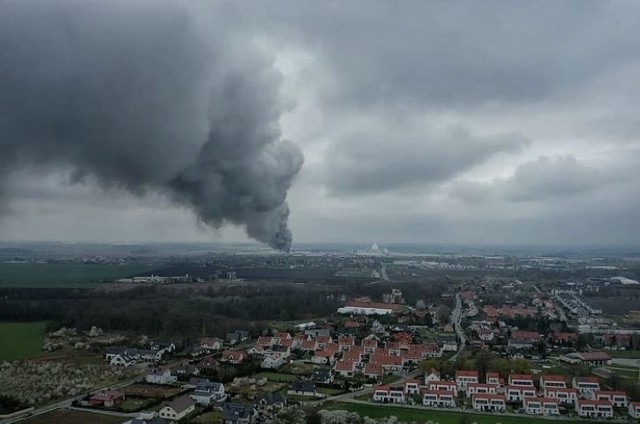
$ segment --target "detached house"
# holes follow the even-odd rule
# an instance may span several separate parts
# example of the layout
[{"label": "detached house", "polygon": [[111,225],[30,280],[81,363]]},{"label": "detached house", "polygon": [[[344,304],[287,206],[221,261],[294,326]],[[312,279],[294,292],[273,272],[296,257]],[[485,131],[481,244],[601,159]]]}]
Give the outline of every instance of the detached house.
[{"label": "detached house", "polygon": [[250,338],[250,332],[241,330],[237,330],[235,331],[227,334],[225,339],[228,344],[234,345],[238,343],[242,343],[248,341]]},{"label": "detached house", "polygon": [[251,405],[242,404],[234,403],[228,403],[224,405],[222,411],[222,424],[247,424],[252,423],[257,414],[255,408]]},{"label": "detached house", "polygon": [[199,372],[208,371],[213,371],[218,369],[220,365],[218,361],[211,356],[208,356],[199,361],[195,368],[197,368]]},{"label": "detached house", "polygon": [[266,410],[281,409],[287,405],[287,397],[278,392],[266,392],[260,397],[256,403],[256,407],[262,410]]},{"label": "detached house", "polygon": [[198,405],[209,406],[214,402],[223,400],[226,397],[223,383],[212,382],[207,380],[200,380],[196,385],[195,391],[189,395]]},{"label": "detached house", "polygon": [[200,346],[203,350],[210,351],[215,351],[220,350],[224,347],[223,346],[224,341],[222,339],[218,338],[203,338],[200,342]]},{"label": "detached house", "polygon": [[174,421],[178,421],[188,415],[195,410],[195,402],[190,397],[186,396],[182,396],[170,402],[164,403],[159,412],[159,417],[162,418]]},{"label": "detached house", "polygon": [[440,381],[440,373],[436,370],[434,368],[428,369],[430,370],[425,371],[425,376],[424,378],[426,387],[427,385],[428,387],[430,383]]},{"label": "detached house", "polygon": [[292,383],[288,385],[287,394],[291,395],[306,396],[317,396],[316,388],[314,383],[307,381],[298,381]]},{"label": "detached house", "polygon": [[235,350],[227,350],[222,353],[221,361],[230,363],[231,364],[238,364],[242,363],[245,357],[245,353],[243,351]]},{"label": "detached house", "polygon": [[334,377],[330,369],[323,368],[315,369],[311,377],[311,381],[315,383],[328,384],[332,383],[334,381]]},{"label": "detached house", "polygon": [[152,369],[145,377],[145,382],[152,384],[161,384],[165,385],[172,384],[177,382],[177,377],[172,375],[170,369],[165,367],[157,367]]},{"label": "detached house", "polygon": [[90,396],[89,401],[92,406],[98,406],[111,407],[115,406],[122,401],[125,400],[125,395],[123,392],[115,390],[104,390]]}]

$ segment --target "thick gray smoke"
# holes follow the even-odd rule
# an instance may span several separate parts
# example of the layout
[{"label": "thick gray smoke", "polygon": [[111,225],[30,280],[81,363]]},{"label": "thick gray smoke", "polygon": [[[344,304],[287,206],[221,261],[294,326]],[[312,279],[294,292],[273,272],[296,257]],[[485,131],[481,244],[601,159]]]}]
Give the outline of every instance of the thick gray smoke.
[{"label": "thick gray smoke", "polygon": [[106,188],[121,188],[141,196],[150,191],[161,192],[180,205],[190,206],[205,223],[217,227],[227,222],[244,226],[249,236],[286,252],[291,245],[286,194],[304,159],[295,144],[281,140],[278,121],[284,109],[279,93],[281,77],[270,60],[248,39],[230,26],[214,7],[197,8],[193,2],[60,0],[50,1],[9,0],[0,2],[0,208],[8,199],[2,197],[5,178],[17,170],[71,169],[74,182],[93,181]]}]

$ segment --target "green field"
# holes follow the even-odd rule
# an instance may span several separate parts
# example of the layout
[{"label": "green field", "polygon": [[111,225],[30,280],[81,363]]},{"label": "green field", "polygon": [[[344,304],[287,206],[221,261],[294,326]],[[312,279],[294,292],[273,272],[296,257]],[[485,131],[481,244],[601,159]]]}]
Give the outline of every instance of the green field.
[{"label": "green field", "polygon": [[31,287],[90,288],[99,286],[104,281],[110,282],[117,279],[152,271],[150,267],[138,264],[132,265],[98,264],[49,264],[27,263],[0,263],[0,287]]},{"label": "green field", "polygon": [[[487,424],[549,424],[555,422],[559,422],[567,424],[582,423],[586,421],[578,420],[551,420],[526,416],[513,416],[500,414],[496,415],[482,414],[470,414],[451,411],[451,412],[414,409],[390,406],[356,404],[354,403],[336,403],[328,409],[345,410],[358,413],[361,417],[380,418],[395,416],[401,421],[414,421],[418,423],[424,423],[428,421],[432,421],[441,424],[459,424],[462,417],[468,418],[468,423]],[[588,420],[593,424],[599,421]]]},{"label": "green field", "polygon": [[12,360],[29,358],[34,356],[41,355],[45,332],[46,322],[12,323],[0,322],[0,361],[5,360]]}]

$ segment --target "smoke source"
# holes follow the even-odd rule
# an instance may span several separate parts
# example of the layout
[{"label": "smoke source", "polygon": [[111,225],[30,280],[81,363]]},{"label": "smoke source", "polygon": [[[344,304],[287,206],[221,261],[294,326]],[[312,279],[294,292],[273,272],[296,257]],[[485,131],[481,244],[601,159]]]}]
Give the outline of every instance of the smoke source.
[{"label": "smoke source", "polygon": [[302,152],[292,143],[281,139],[278,121],[285,108],[279,94],[281,78],[272,61],[215,9],[205,3],[202,8],[192,2],[59,0],[55,1],[6,0],[0,3],[0,208],[8,200],[3,182],[15,171],[50,169],[72,169],[73,182],[93,181],[105,188],[124,189],[137,195],[159,191],[178,204],[188,206],[206,223],[216,228],[228,222],[244,226],[249,236],[286,252],[291,245],[286,194],[303,161]]}]

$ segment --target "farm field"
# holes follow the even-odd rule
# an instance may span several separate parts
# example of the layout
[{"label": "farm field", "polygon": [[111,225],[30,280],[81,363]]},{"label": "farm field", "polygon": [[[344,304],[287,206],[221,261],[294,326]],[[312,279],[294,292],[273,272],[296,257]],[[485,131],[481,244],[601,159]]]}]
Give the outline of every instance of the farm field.
[{"label": "farm field", "polygon": [[93,413],[84,412],[69,410],[57,410],[52,412],[35,417],[24,421],[25,424],[120,424],[124,421],[122,417],[112,416]]},{"label": "farm field", "polygon": [[100,286],[100,282],[109,282],[117,279],[152,271],[150,267],[143,265],[88,264],[49,264],[27,263],[0,263],[0,287],[28,287],[40,288],[45,287],[68,288],[92,288]]},{"label": "farm field", "polygon": [[9,360],[23,359],[44,354],[42,348],[44,341],[46,322],[28,322],[24,323],[0,322],[0,361]]},{"label": "farm field", "polygon": [[[478,424],[548,424],[554,422],[560,422],[568,424],[585,423],[581,420],[570,420],[548,419],[525,416],[515,416],[500,414],[495,415],[483,414],[471,414],[453,411],[449,412],[443,411],[423,410],[408,408],[390,406],[357,404],[353,403],[338,403],[331,406],[329,409],[340,410],[346,410],[352,412],[357,412],[361,417],[380,418],[394,416],[403,421],[409,421],[424,422],[429,420],[441,424],[458,424],[462,417],[468,418],[468,422],[474,422]],[[595,424],[599,421],[588,421]]]}]

